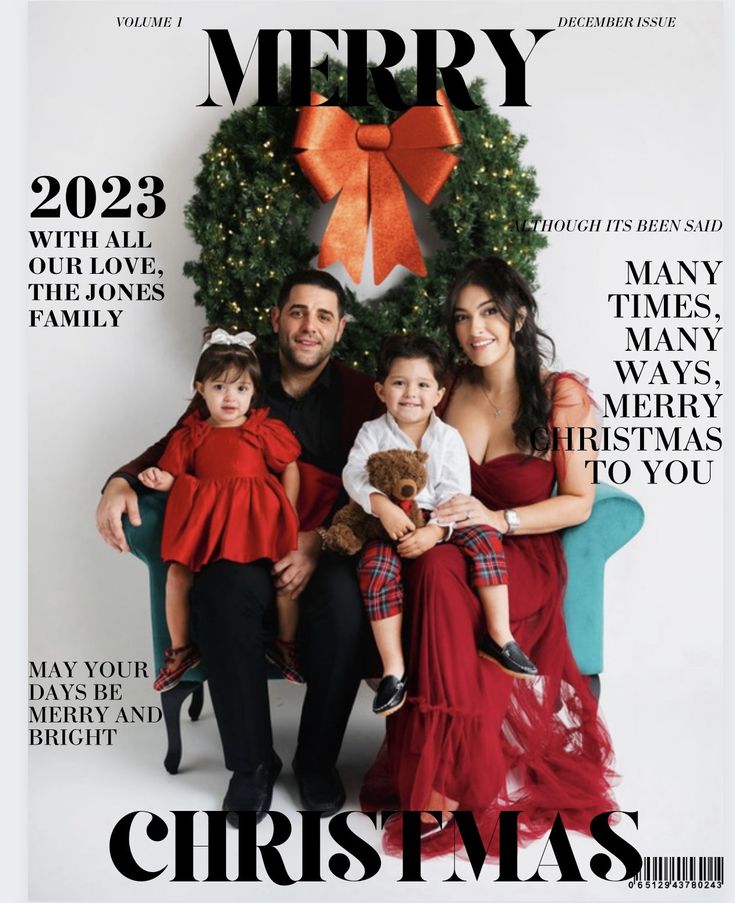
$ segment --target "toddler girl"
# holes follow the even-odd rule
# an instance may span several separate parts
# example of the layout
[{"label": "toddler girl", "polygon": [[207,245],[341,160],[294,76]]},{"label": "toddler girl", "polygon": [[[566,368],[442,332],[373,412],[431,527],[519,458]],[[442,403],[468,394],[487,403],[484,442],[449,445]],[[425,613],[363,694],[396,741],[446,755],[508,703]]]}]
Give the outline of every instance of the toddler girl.
[{"label": "toddler girl", "polygon": [[[166,616],[171,643],[153,686],[158,691],[170,690],[179,683],[184,673],[200,662],[198,650],[191,642],[189,632],[190,614],[188,596],[194,574],[210,563],[223,559],[243,563],[264,559],[278,560],[297,547],[298,520],[295,510],[299,487],[297,463],[301,447],[289,429],[280,421],[268,418],[268,409],[251,407],[261,389],[261,370],[251,346],[256,338],[246,331],[234,336],[221,329],[207,333],[194,377],[194,386],[207,410],[187,416],[171,437],[158,466],[143,471],[138,477],[145,487],[170,493],[165,512],[161,549],[162,559],[169,563],[166,586]],[[298,614],[296,599],[282,593],[275,594],[279,621],[278,639],[266,654],[289,679],[302,682],[295,655],[295,637]]]}]

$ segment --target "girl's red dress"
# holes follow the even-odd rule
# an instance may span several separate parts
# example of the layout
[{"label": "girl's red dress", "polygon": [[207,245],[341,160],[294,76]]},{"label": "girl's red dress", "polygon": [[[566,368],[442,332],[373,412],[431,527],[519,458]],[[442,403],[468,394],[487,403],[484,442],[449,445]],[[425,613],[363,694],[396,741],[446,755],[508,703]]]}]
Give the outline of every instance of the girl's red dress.
[{"label": "girl's red dress", "polygon": [[213,427],[198,414],[192,414],[172,436],[158,465],[176,478],[169,495],[164,520],[161,554],[164,561],[177,562],[196,572],[206,564],[223,559],[243,563],[265,558],[276,561],[297,547],[298,519],[275,473],[279,473],[300,454],[300,445],[284,422],[268,417],[268,408],[251,411],[242,427]]},{"label": "girl's red dress", "polygon": [[[613,753],[610,738],[598,715],[596,702],[576,665],[567,640],[563,612],[567,572],[559,532],[505,537],[503,543],[507,562],[511,626],[516,640],[535,662],[541,677],[533,681],[515,680],[476,654],[477,640],[485,628],[478,599],[468,584],[466,560],[451,543],[443,544],[404,566],[408,699],[403,708],[387,720],[386,741],[364,781],[361,800],[366,810],[422,810],[433,788],[472,812],[491,856],[498,853],[497,819],[503,809],[519,810],[519,842],[547,834],[558,812],[567,829],[588,832],[591,817],[616,808],[611,790]],[[562,447],[548,459],[510,453],[481,464],[471,460],[472,493],[493,511],[530,505],[549,498],[565,465],[566,450]],[[562,427],[579,425],[586,420],[592,402],[583,382],[570,373],[552,375],[550,424]],[[451,828],[421,842],[423,855],[442,855],[454,846]],[[398,855],[401,848],[401,820],[388,824],[384,836],[385,851]]]}]

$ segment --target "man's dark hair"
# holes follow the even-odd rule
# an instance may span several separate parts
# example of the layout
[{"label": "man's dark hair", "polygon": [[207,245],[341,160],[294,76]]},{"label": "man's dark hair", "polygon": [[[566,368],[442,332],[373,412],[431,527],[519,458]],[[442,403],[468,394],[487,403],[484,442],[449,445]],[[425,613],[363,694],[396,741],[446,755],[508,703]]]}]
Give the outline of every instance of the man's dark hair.
[{"label": "man's dark hair", "polygon": [[337,299],[339,318],[343,317],[346,309],[346,297],[343,287],[337,279],[327,272],[314,269],[306,269],[287,275],[280,288],[277,300],[277,307],[282,310],[288,299],[292,288],[298,285],[308,285],[318,287],[334,293]]},{"label": "man's dark hair", "polygon": [[448,364],[446,355],[439,342],[430,337],[412,334],[399,334],[385,337],[378,353],[376,378],[379,383],[384,382],[394,362],[398,359],[426,359],[429,363],[435,378],[441,387],[445,378]]}]

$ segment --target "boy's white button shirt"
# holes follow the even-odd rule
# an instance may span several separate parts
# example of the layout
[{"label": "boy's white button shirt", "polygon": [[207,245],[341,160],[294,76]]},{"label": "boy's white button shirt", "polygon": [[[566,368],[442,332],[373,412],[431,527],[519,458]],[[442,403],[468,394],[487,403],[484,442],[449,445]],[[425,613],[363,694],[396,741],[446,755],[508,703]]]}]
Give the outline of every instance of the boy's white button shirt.
[{"label": "boy's white button shirt", "polygon": [[[469,495],[471,490],[470,467],[468,452],[458,431],[441,420],[432,412],[427,429],[418,448],[428,454],[427,469],[427,484],[415,498],[420,509],[432,510],[458,493]],[[349,496],[361,506],[366,513],[372,514],[370,499],[371,493],[386,494],[369,483],[366,467],[368,457],[375,452],[396,449],[417,451],[416,443],[404,433],[391,414],[387,413],[377,419],[364,423],[357,436],[342,474],[344,485]]]}]

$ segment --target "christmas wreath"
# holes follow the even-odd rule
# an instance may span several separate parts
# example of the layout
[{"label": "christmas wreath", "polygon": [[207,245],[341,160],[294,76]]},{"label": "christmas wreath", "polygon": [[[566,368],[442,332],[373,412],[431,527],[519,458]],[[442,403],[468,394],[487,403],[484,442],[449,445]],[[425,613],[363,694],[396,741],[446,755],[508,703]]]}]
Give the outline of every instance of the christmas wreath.
[{"label": "christmas wreath", "polygon": [[[236,111],[224,120],[212,138],[195,181],[196,191],[186,207],[186,225],[201,248],[199,259],[185,263],[184,273],[196,282],[195,302],[205,307],[208,321],[255,332],[263,349],[274,347],[268,311],[274,306],[280,283],[288,273],[311,266],[319,250],[307,233],[320,199],[297,163],[293,144],[299,111],[285,105],[288,94],[289,72],[281,71],[282,106],[252,107]],[[483,99],[483,81],[475,80],[469,88],[479,108],[473,111],[453,110],[463,144],[452,150],[461,160],[450,173],[429,213],[442,246],[426,259],[426,276],[410,275],[378,297],[363,303],[348,289],[348,314],[352,322],[337,349],[341,358],[368,371],[373,367],[375,354],[383,335],[404,330],[444,338],[440,310],[455,274],[466,260],[489,253],[499,253],[533,285],[536,273],[535,258],[546,239],[533,231],[520,231],[516,224],[534,216],[533,204],[538,195],[534,169],[520,163],[525,137],[513,133],[507,120],[491,111]],[[397,117],[373,95],[367,107],[345,109],[360,124],[391,124]],[[332,61],[328,79],[315,72],[314,89],[327,97],[346,79],[345,67]],[[416,70],[406,69],[394,74],[403,98],[415,97]]]}]

